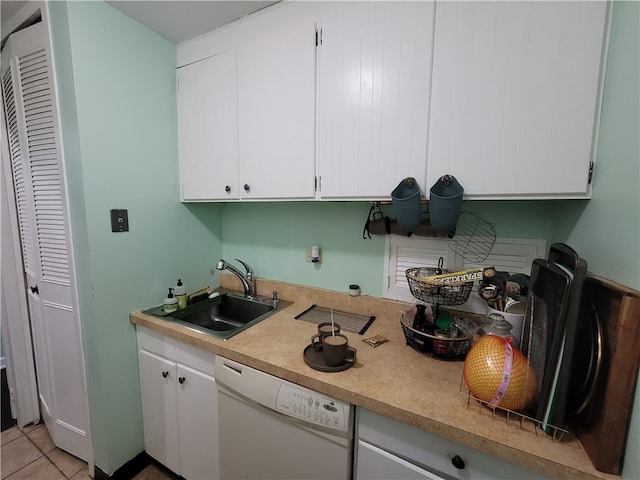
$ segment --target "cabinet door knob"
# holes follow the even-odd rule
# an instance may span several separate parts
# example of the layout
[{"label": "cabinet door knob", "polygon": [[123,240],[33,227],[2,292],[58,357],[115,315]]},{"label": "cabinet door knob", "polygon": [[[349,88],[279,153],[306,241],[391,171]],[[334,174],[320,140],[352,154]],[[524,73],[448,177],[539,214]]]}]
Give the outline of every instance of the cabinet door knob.
[{"label": "cabinet door knob", "polygon": [[228,185],[226,185],[225,188],[224,187],[226,193],[230,193],[231,191],[231,187]]},{"label": "cabinet door knob", "polygon": [[162,377],[165,378],[168,376],[169,372],[167,371],[162,371]]},{"label": "cabinet door knob", "polygon": [[244,187],[243,187],[245,191],[245,192],[249,192],[250,191],[250,187],[249,184],[244,184]]},{"label": "cabinet door knob", "polygon": [[461,470],[465,468],[465,463],[463,459],[458,455],[455,455],[451,460],[452,465],[457,469]]},{"label": "cabinet door knob", "polygon": [[183,384],[186,380],[186,378],[184,377],[179,377],[178,380],[180,384]]},{"label": "cabinet door knob", "polygon": [[38,286],[36,285],[31,287],[30,288],[31,292],[34,294],[38,294],[39,292]]}]

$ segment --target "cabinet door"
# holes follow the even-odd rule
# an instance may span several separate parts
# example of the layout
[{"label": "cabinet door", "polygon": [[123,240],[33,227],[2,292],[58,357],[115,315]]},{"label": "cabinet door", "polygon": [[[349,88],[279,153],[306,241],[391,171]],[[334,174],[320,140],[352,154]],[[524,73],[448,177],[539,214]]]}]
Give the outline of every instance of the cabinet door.
[{"label": "cabinet door", "polygon": [[178,126],[181,196],[181,200],[227,200],[239,198],[238,181],[238,134],[237,113],[236,50],[228,50],[197,62],[181,67],[177,70]]},{"label": "cabinet door", "polygon": [[[359,409],[358,432],[357,470],[356,479],[377,478],[430,478],[431,474],[437,479],[439,475],[448,479],[531,479],[542,480],[548,477],[515,464],[484,453],[392,419],[364,409]],[[436,475],[419,467],[419,465],[439,474]],[[457,456],[459,460],[454,461]]]},{"label": "cabinet door", "polygon": [[319,50],[319,169],[322,198],[341,198],[388,199],[392,191],[404,177],[413,176],[424,190],[425,185],[434,8],[434,2],[392,2],[328,2],[322,14],[322,32]]},{"label": "cabinet door", "polygon": [[144,350],[139,350],[139,363],[142,405],[144,442],[146,452],[152,457],[173,471],[180,472],[177,412],[177,401],[176,396],[177,390],[176,363],[155,355]]},{"label": "cabinet door", "polygon": [[177,369],[178,381],[178,397],[180,461],[181,466],[180,475],[187,479],[214,479],[219,478],[217,398],[216,385],[213,377],[178,363]]},{"label": "cabinet door", "polygon": [[571,2],[443,2],[437,7],[435,39],[428,168],[428,187],[445,173],[454,174],[463,186],[466,198],[545,198],[584,197],[590,195],[589,174],[599,107],[601,72],[607,4],[600,1]]},{"label": "cabinet door", "polygon": [[243,39],[238,52],[238,103],[240,150],[240,182],[242,197],[250,199],[311,198],[315,196],[315,41],[316,22],[312,13],[313,4],[305,2],[295,2],[263,13],[241,24],[240,33]]},{"label": "cabinet door", "polygon": [[415,480],[419,479],[436,480],[443,480],[443,478],[432,473],[397,456],[383,450],[375,446],[359,440],[358,444],[356,468],[355,476],[356,480],[386,480],[390,479],[399,480]]}]

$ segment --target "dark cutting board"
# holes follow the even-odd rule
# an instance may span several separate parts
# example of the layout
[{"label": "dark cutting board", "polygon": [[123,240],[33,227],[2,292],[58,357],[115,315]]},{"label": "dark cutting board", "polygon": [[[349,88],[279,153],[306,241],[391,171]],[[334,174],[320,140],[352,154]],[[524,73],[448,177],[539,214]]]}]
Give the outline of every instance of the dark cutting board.
[{"label": "dark cutting board", "polygon": [[596,468],[600,471],[619,475],[622,469],[640,361],[640,292],[589,273],[585,283],[583,295],[592,302],[603,325],[603,359],[600,373],[592,400],[582,413],[570,419],[570,423]]}]

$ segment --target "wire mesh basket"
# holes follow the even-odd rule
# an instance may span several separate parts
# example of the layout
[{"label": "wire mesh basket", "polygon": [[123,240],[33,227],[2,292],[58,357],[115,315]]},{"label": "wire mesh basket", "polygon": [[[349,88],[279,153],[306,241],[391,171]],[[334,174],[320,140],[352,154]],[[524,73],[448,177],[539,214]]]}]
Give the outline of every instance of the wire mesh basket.
[{"label": "wire mesh basket", "polygon": [[[464,304],[468,299],[473,287],[473,281],[445,285],[435,284],[425,279],[437,274],[438,270],[433,268],[425,267],[408,268],[405,273],[412,295],[416,298],[424,302],[435,304],[450,306]],[[446,273],[446,270],[441,271]]]},{"label": "wire mesh basket", "polygon": [[434,357],[444,359],[464,359],[471,347],[473,342],[473,335],[458,337],[454,338],[437,335],[431,335],[412,328],[412,322],[406,314],[402,311],[401,320],[401,325],[405,338],[407,344],[416,350]]},{"label": "wire mesh basket", "polygon": [[462,211],[459,217],[455,230],[449,233],[448,247],[455,253],[461,256],[470,262],[477,263],[483,262],[489,255],[496,241],[496,232],[494,226],[474,213]]}]

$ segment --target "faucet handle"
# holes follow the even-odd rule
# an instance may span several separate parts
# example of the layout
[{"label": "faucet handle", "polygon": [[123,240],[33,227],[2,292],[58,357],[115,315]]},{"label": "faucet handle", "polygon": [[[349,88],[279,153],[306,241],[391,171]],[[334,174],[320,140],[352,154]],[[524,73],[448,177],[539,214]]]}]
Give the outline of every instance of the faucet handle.
[{"label": "faucet handle", "polygon": [[234,259],[241,264],[242,264],[246,271],[247,275],[247,276],[250,280],[253,276],[254,271],[253,270],[248,264],[241,260],[237,259]]}]

